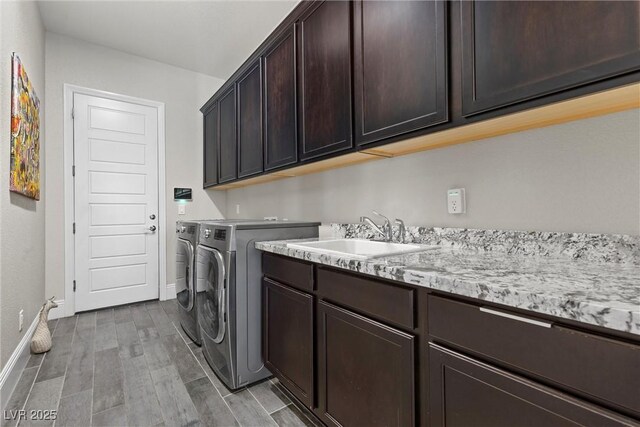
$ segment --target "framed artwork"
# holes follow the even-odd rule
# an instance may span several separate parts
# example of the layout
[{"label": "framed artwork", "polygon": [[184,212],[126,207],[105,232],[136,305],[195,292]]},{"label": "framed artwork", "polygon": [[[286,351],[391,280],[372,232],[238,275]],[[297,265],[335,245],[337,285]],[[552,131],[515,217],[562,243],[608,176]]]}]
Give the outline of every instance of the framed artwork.
[{"label": "framed artwork", "polygon": [[10,191],[22,194],[36,200],[40,200],[40,135],[39,100],[34,90],[24,67],[17,54],[13,52],[12,57],[11,125],[10,185]]}]

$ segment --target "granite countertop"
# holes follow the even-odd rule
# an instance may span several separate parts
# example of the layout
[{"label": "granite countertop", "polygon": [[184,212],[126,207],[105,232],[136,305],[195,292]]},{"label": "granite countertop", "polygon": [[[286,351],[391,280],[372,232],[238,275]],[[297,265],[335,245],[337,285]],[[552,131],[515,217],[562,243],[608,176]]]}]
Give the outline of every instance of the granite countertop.
[{"label": "granite countertop", "polygon": [[288,248],[286,243],[320,240],[313,239],[256,243],[256,248],[260,250],[405,283],[523,309],[620,331],[640,335],[640,265],[633,263],[601,263],[558,256],[535,257],[497,252],[485,252],[468,249],[439,246],[424,246],[424,251],[401,255],[376,258],[364,261],[338,256]]}]

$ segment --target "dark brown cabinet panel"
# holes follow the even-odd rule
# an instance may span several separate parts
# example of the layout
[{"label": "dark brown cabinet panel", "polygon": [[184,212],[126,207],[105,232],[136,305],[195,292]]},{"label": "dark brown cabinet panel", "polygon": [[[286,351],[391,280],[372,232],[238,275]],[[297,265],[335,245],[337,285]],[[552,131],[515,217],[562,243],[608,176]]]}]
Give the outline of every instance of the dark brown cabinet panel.
[{"label": "dark brown cabinet panel", "polygon": [[301,137],[300,146],[300,159],[308,159],[352,148],[351,110],[351,3],[344,1],[326,1],[315,4],[301,17],[299,25],[299,38],[300,114]]},{"label": "dark brown cabinet panel", "polygon": [[282,283],[304,291],[313,292],[313,283],[314,277],[313,270],[313,264],[308,262],[274,254],[265,252],[263,255],[263,274],[268,277]]},{"label": "dark brown cabinet panel", "polygon": [[269,170],[297,162],[298,139],[297,134],[297,110],[296,47],[295,24],[285,34],[275,42],[263,56],[264,60],[264,99],[265,133],[264,140],[265,148],[264,169]]},{"label": "dark brown cabinet panel", "polygon": [[350,274],[318,267],[317,274],[317,292],[324,299],[329,300],[342,306],[346,306],[369,317],[409,329],[413,329],[415,322],[415,290],[390,284],[379,280],[373,280],[369,277]]},{"label": "dark brown cabinet panel", "polygon": [[219,167],[218,182],[221,183],[231,181],[237,178],[237,139],[236,116],[236,94],[235,85],[221,96],[218,104],[219,112]]},{"label": "dark brown cabinet panel", "polygon": [[631,420],[567,395],[490,366],[434,344],[430,344],[429,352],[430,414],[428,424],[432,426],[462,427],[473,426],[574,426],[633,425]]},{"label": "dark brown cabinet panel", "polygon": [[355,1],[354,6],[354,82],[355,136],[358,146],[443,122],[447,120],[446,14],[444,1]]},{"label": "dark brown cabinet panel", "polygon": [[427,307],[429,334],[435,341],[460,348],[477,356],[531,376],[535,376],[555,385],[590,398],[596,398],[610,406],[614,406],[631,414],[640,415],[640,359],[640,346],[610,339],[511,313],[430,295]]},{"label": "dark brown cabinet panel", "polygon": [[249,176],[263,171],[262,113],[262,82],[261,61],[257,60],[249,69],[237,82],[238,112],[238,178]]},{"label": "dark brown cabinet panel", "polygon": [[216,102],[208,111],[204,113],[203,134],[204,160],[204,187],[212,186],[218,183],[218,105]]},{"label": "dark brown cabinet panel", "polygon": [[311,295],[303,293],[277,283],[269,279],[263,279],[263,357],[266,365],[298,399],[312,409],[314,396],[313,331],[313,299]]},{"label": "dark brown cabinet panel", "polygon": [[318,302],[318,372],[319,414],[326,424],[339,426],[412,426],[415,422],[414,337],[369,319],[324,302]]},{"label": "dark brown cabinet panel", "polygon": [[640,2],[634,1],[604,2],[582,1],[462,1],[461,6],[462,57],[463,115],[469,115],[564,90],[640,69]]}]

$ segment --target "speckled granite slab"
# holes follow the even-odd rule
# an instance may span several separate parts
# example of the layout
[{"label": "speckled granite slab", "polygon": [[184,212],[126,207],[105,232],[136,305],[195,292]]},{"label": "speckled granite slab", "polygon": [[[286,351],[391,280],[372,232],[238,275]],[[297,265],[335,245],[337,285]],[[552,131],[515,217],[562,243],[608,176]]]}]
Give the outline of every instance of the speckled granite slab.
[{"label": "speckled granite slab", "polygon": [[[598,262],[630,263],[640,266],[640,236],[595,234],[572,233],[536,232],[489,230],[452,228],[408,227],[405,234],[405,243],[415,243],[488,252],[549,257],[563,257]],[[361,224],[331,224],[333,235],[338,238],[359,238],[368,239],[379,238],[368,226]],[[399,230],[395,229],[395,241],[399,238]]]},{"label": "speckled granite slab", "polygon": [[255,243],[257,249],[361,273],[532,311],[640,335],[640,266],[631,262],[592,262],[590,257],[583,259],[569,259],[563,252],[547,251],[545,256],[524,256],[521,251],[484,251],[452,245],[425,248],[425,251],[404,255],[377,258],[365,261],[287,248],[288,241]]}]

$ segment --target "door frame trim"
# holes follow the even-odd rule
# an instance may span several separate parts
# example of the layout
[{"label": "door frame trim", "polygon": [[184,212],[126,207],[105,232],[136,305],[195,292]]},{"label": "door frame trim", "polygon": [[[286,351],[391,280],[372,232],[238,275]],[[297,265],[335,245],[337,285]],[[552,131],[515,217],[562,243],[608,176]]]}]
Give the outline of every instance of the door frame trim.
[{"label": "door frame trim", "polygon": [[64,316],[71,316],[75,314],[75,294],[73,290],[73,282],[75,274],[75,246],[73,230],[75,197],[74,190],[74,178],[72,174],[72,167],[74,163],[74,144],[72,111],[74,93],[89,95],[156,108],[158,112],[158,211],[159,225],[163,225],[158,228],[158,266],[159,300],[167,300],[166,265],[166,239],[167,235],[166,212],[166,184],[165,103],[144,99],[65,83],[63,107],[64,114],[63,129],[64,149],[63,153],[64,209],[64,237],[65,277]]}]

